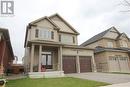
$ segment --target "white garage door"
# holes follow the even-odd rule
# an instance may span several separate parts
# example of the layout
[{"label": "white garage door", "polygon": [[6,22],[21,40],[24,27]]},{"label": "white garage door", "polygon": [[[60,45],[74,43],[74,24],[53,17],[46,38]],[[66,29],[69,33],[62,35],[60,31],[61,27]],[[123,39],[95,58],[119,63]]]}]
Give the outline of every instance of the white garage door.
[{"label": "white garage door", "polygon": [[119,64],[118,59],[119,58],[114,57],[110,56],[112,57],[109,57],[109,71],[112,72],[120,72]]},{"label": "white garage door", "polygon": [[121,72],[129,72],[130,70],[129,71],[128,61],[129,61],[127,57],[123,57],[121,58],[120,58],[119,62],[120,64]]},{"label": "white garage door", "polygon": [[122,56],[113,57],[115,56],[111,57],[113,56],[109,57],[109,71],[112,72],[129,72],[130,70],[128,64],[128,60],[129,62],[128,57],[120,57]]}]

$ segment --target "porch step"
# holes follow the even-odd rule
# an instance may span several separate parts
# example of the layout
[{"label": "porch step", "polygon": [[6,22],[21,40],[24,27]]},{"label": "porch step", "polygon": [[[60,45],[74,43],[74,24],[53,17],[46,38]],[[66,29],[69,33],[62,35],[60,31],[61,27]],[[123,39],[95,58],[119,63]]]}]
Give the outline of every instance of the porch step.
[{"label": "porch step", "polygon": [[47,72],[29,72],[28,75],[30,78],[51,78],[60,77],[64,77],[64,71],[51,71]]}]

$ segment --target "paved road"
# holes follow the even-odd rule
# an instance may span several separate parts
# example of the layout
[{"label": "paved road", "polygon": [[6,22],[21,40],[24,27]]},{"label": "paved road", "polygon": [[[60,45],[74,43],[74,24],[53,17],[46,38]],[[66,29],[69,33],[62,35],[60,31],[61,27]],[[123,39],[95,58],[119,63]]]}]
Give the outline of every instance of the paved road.
[{"label": "paved road", "polygon": [[102,73],[81,73],[79,74],[66,74],[66,76],[79,78],[84,79],[93,80],[102,82],[106,82],[112,84],[125,83],[130,82],[130,75],[122,74],[116,74]]}]

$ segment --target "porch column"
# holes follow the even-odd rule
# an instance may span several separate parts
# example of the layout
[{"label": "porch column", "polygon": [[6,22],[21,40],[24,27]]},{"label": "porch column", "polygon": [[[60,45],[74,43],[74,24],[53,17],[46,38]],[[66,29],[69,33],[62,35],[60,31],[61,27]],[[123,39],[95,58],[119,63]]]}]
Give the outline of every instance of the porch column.
[{"label": "porch column", "polygon": [[62,59],[63,61],[62,56],[62,46],[60,46],[60,70],[63,71],[63,66]]},{"label": "porch column", "polygon": [[58,70],[63,71],[62,66],[63,66],[62,63],[62,47],[61,45],[58,49]]},{"label": "porch column", "polygon": [[97,72],[95,60],[93,55],[92,57],[92,66],[93,72]]},{"label": "porch column", "polygon": [[39,45],[39,63],[38,72],[41,72],[41,57],[42,45]]},{"label": "porch column", "polygon": [[76,59],[76,63],[77,73],[80,73],[80,65],[79,56],[77,54]]},{"label": "porch column", "polygon": [[34,46],[35,48],[34,44],[32,44],[31,49],[31,59],[30,64],[31,62],[30,67],[30,72],[33,72],[33,68],[34,58]]}]

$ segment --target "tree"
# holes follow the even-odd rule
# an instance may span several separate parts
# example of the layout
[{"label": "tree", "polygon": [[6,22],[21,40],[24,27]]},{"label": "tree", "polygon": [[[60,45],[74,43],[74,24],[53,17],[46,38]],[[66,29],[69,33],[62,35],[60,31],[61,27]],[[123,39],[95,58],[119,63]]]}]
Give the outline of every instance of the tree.
[{"label": "tree", "polygon": [[128,9],[122,12],[130,12],[130,0],[123,0],[125,1],[121,4],[127,8]]}]

